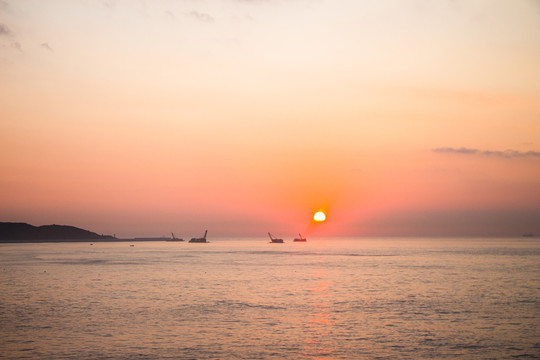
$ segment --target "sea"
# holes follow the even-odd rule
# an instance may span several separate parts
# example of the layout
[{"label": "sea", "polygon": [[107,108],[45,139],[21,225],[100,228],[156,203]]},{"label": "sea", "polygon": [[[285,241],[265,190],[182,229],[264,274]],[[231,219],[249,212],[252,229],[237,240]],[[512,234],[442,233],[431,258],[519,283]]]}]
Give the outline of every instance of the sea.
[{"label": "sea", "polygon": [[0,359],[536,359],[540,358],[540,239],[516,237],[511,239],[391,238],[308,239],[306,243],[273,244],[262,238],[223,238],[202,245],[184,242],[38,243],[0,244]]}]

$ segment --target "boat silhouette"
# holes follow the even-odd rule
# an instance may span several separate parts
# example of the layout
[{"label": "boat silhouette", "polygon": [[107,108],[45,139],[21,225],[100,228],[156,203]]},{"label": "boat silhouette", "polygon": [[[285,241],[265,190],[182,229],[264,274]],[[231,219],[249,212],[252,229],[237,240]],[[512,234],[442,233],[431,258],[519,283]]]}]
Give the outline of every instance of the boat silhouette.
[{"label": "boat silhouette", "polygon": [[207,243],[206,237],[207,235],[207,231],[206,229],[204,236],[205,237],[199,238],[191,238],[189,241],[189,243]]},{"label": "boat silhouette", "polygon": [[171,233],[172,237],[171,238],[166,240],[167,241],[171,241],[182,242],[185,240],[182,238],[176,238],[174,234],[175,233]]},{"label": "boat silhouette", "polygon": [[299,238],[294,238],[294,240],[292,241],[297,242],[306,242],[307,240],[306,238],[302,237],[302,236],[299,232]]},{"label": "boat silhouette", "polygon": [[272,237],[272,236],[268,231],[268,234],[271,240],[271,243],[282,243],[284,242],[283,239],[276,238]]}]

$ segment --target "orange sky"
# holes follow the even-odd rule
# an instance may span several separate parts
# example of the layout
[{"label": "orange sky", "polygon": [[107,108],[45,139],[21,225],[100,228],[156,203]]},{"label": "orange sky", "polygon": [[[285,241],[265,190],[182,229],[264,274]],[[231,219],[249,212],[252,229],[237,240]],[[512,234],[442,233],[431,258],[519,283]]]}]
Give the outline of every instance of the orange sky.
[{"label": "orange sky", "polygon": [[[154,1],[0,1],[0,221],[69,224],[116,236],[160,236],[171,232],[188,238],[207,229],[216,236],[273,234],[284,237],[302,231],[307,235],[519,235],[540,230],[540,4],[530,0],[425,1],[282,1],[278,0]],[[320,208],[328,209],[328,222],[316,226],[311,223],[312,214]]]}]

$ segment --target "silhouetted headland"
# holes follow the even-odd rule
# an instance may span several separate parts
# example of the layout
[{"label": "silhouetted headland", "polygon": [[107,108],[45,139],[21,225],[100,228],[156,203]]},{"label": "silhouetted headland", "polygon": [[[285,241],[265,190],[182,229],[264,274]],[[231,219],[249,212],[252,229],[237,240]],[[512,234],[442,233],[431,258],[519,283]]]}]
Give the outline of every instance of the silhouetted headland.
[{"label": "silhouetted headland", "polygon": [[0,222],[0,243],[19,243],[24,242],[28,243],[37,242],[84,242],[88,241],[97,242],[123,242],[146,241],[170,241],[181,242],[185,240],[175,237],[173,233],[171,238],[163,236],[157,237],[118,238],[114,235],[100,235],[94,232],[72,226],[64,225],[54,225],[34,226],[26,223]]},{"label": "silhouetted headland", "polygon": [[102,235],[72,226],[62,225],[54,225],[34,226],[26,223],[0,222],[0,242],[6,243],[13,242],[55,242],[86,241],[90,240],[95,241],[118,241],[114,236],[106,235]]}]

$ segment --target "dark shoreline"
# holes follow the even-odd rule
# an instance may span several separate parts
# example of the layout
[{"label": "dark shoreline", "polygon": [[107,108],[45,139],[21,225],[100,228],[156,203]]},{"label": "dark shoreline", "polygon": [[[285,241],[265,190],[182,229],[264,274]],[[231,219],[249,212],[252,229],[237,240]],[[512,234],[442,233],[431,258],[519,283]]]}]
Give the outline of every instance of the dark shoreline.
[{"label": "dark shoreline", "polygon": [[0,240],[0,244],[5,243],[104,243],[127,242],[183,242],[181,241],[172,241],[167,238],[130,238],[126,239],[118,238],[112,239],[33,239],[35,240],[27,239],[14,239],[16,240],[2,239]]}]

